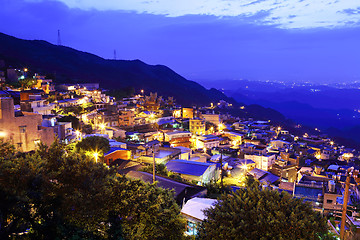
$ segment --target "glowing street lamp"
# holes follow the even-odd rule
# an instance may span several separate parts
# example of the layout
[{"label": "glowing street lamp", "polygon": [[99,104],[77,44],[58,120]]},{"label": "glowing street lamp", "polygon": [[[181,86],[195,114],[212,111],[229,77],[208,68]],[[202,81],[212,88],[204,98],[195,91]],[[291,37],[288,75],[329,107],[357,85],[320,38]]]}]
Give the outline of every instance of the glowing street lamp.
[{"label": "glowing street lamp", "polygon": [[245,164],[244,164],[240,167],[244,170],[247,171],[248,169],[247,165]]},{"label": "glowing street lamp", "polygon": [[78,130],[75,131],[76,137],[77,139],[81,139],[81,132]]},{"label": "glowing street lamp", "polygon": [[96,164],[98,162],[99,154],[99,153],[95,151],[95,152],[92,153],[92,156],[94,157]]},{"label": "glowing street lamp", "polygon": [[0,138],[5,138],[7,135],[5,131],[0,131]]},{"label": "glowing street lamp", "polygon": [[103,123],[101,123],[100,125],[99,123],[99,127],[100,129],[102,134],[103,134],[106,127],[107,126]]},{"label": "glowing street lamp", "polygon": [[226,127],[223,123],[219,123],[221,124],[218,124],[218,128],[219,132],[222,132],[225,128]]}]

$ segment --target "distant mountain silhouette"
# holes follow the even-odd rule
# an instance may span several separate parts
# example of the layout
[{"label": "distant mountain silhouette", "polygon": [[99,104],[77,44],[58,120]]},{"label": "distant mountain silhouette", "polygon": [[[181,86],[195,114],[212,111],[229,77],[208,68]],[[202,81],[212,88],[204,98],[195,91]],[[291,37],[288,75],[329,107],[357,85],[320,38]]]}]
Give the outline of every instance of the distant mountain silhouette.
[{"label": "distant mountain silhouette", "polygon": [[28,68],[35,72],[47,75],[51,75],[55,77],[55,83],[78,83],[85,82],[100,83],[100,87],[111,90],[117,89],[122,90],[127,90],[133,87],[138,93],[143,88],[146,93],[155,92],[164,97],[171,96],[175,97],[176,101],[184,106],[199,105],[208,105],[212,102],[217,102],[221,99],[233,104],[233,108],[228,110],[236,116],[246,118],[251,117],[255,119],[264,120],[270,119],[275,122],[283,122],[287,119],[280,113],[270,108],[264,108],[258,105],[248,105],[244,111],[238,108],[243,105],[228,97],[220,91],[214,88],[208,89],[197,83],[186,79],[167,67],[162,65],[149,65],[139,60],[107,60],[92,54],[76,50],[69,47],[54,45],[45,41],[39,40],[24,40],[0,33],[0,59],[5,60],[7,64],[16,67]]},{"label": "distant mountain silhouette", "polygon": [[195,82],[187,80],[166,66],[160,65],[149,65],[139,60],[107,60],[92,54],[76,50],[69,47],[54,45],[45,41],[37,40],[24,40],[0,33],[0,59],[4,60],[9,64],[19,67],[26,67],[43,74],[52,74],[56,76],[56,83],[96,82],[100,83],[100,87],[108,89],[117,89],[134,88],[138,91],[143,88],[146,92],[158,92],[159,95],[166,96],[174,96],[177,101],[185,105],[198,104],[208,104],[222,99],[231,102],[235,102],[216,89],[212,89],[208,90],[199,84]]}]

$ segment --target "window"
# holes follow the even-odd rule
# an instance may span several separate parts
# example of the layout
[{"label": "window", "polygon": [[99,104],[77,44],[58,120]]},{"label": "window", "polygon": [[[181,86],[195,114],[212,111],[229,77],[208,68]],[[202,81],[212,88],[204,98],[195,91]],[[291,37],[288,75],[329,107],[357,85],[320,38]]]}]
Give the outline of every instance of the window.
[{"label": "window", "polygon": [[332,204],[333,202],[333,200],[329,199],[327,199],[326,203],[328,204]]},{"label": "window", "polygon": [[37,102],[37,107],[40,107],[40,102]]},{"label": "window", "polygon": [[26,133],[26,126],[19,126],[19,129],[20,133]]}]

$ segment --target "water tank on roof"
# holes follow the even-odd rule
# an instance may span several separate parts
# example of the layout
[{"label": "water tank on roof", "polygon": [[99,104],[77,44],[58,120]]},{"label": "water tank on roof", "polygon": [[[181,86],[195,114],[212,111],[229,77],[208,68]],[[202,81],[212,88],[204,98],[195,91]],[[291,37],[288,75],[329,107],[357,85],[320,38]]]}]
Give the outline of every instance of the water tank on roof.
[{"label": "water tank on roof", "polygon": [[317,202],[323,202],[323,195],[320,193],[319,193],[317,198]]},{"label": "water tank on roof", "polygon": [[313,188],[316,184],[316,181],[311,181],[311,185]]},{"label": "water tank on roof", "polygon": [[335,182],[332,180],[331,179],[328,183],[328,186],[329,192],[334,193],[335,191]]}]

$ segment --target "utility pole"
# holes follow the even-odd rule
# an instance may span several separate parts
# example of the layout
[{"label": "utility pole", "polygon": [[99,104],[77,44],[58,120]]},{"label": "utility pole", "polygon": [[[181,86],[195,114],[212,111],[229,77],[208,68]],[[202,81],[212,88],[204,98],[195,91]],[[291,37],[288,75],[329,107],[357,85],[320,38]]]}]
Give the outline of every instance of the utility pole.
[{"label": "utility pole", "polygon": [[343,208],[341,221],[340,234],[340,239],[342,240],[346,239],[344,238],[345,232],[346,214],[347,210],[347,206],[349,198],[349,189],[351,177],[353,177],[357,186],[359,185],[360,179],[358,175],[359,175],[359,171],[357,170],[354,171],[353,168],[349,168],[346,173],[346,179],[344,197]]},{"label": "utility pole", "polygon": [[155,144],[153,144],[153,183],[155,183],[156,178],[155,171],[156,173],[155,163],[156,165],[155,156]]},{"label": "utility pole", "polygon": [[345,229],[346,217],[347,207],[349,195],[349,190],[351,175],[351,170],[352,170],[351,168],[347,170],[346,175],[346,179],[344,196],[343,205],[342,216],[341,220],[340,237],[341,240],[344,240]]},{"label": "utility pole", "polygon": [[116,48],[114,51],[114,60],[116,60]]},{"label": "utility pole", "polygon": [[222,160],[223,156],[223,150],[221,147],[221,151],[220,164],[220,171],[221,185],[221,189],[223,189],[223,168],[222,164],[223,166],[223,160],[222,162],[223,158]]}]

